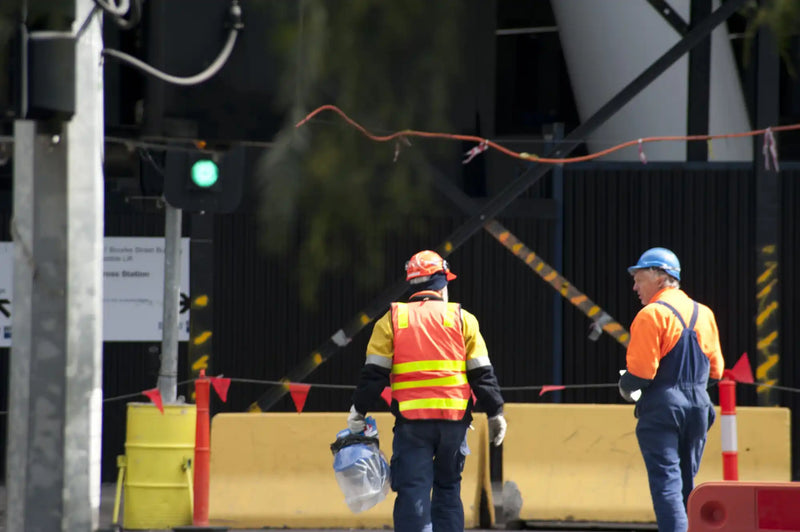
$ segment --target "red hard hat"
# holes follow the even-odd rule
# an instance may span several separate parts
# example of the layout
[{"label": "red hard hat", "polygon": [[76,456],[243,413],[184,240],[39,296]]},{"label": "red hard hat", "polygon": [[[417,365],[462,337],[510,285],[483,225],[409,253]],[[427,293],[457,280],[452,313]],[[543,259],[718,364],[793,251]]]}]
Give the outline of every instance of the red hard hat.
[{"label": "red hard hat", "polygon": [[456,275],[450,272],[448,263],[436,252],[429,250],[425,250],[417,253],[407,262],[405,267],[407,274],[406,280],[411,281],[412,279],[425,280],[432,275],[439,273],[445,273],[447,281],[451,281],[456,279]]}]

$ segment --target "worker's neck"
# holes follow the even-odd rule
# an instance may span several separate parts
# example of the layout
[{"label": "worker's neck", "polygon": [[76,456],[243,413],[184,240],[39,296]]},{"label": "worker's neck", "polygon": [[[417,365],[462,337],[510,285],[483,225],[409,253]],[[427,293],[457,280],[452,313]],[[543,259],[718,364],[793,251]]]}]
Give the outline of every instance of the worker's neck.
[{"label": "worker's neck", "polygon": [[440,299],[445,302],[449,301],[447,288],[446,286],[440,290],[425,290],[414,293],[410,298],[412,300],[422,300],[431,297],[435,297],[436,299]]}]

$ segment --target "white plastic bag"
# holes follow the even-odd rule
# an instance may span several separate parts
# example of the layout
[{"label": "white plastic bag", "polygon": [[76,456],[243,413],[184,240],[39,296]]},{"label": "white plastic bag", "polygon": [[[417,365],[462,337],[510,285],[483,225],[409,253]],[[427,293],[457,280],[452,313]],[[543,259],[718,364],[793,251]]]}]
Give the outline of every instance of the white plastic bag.
[{"label": "white plastic bag", "polygon": [[372,420],[374,430],[369,431],[371,418],[367,418],[367,432],[375,435],[365,437],[364,433],[352,434],[348,429],[338,432],[336,441],[330,446],[334,456],[333,466],[337,482],[345,497],[345,501],[350,510],[355,513],[359,513],[372,507],[384,500],[390,489],[390,468],[384,454],[379,448],[379,442],[377,436],[377,431]]}]

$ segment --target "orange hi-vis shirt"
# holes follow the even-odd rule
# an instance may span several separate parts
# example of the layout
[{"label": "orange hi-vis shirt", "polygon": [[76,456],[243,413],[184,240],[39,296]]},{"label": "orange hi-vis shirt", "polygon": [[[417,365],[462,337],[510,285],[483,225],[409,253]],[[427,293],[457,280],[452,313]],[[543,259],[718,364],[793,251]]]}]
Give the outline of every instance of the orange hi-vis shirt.
[{"label": "orange hi-vis shirt", "polygon": [[[655,294],[648,304],[635,316],[630,329],[630,339],[627,351],[627,369],[632,375],[643,379],[652,380],[658,370],[661,359],[675,347],[683,331],[683,326],[671,310],[663,305],[654,303],[659,300],[666,302],[675,308],[688,326],[691,320],[693,309],[693,301],[682,290],[672,287],[666,287]],[[701,350],[708,357],[710,364],[710,378],[721,379],[724,368],[724,361],[720,345],[718,329],[713,312],[706,306],[698,303],[698,315],[695,330]]]},{"label": "orange hi-vis shirt", "polygon": [[464,418],[472,392],[466,376],[467,358],[462,326],[460,304],[433,300],[425,300],[407,303],[392,303],[391,310],[394,339],[394,356],[390,379],[393,399],[397,401],[400,414],[407,419],[460,420]]}]

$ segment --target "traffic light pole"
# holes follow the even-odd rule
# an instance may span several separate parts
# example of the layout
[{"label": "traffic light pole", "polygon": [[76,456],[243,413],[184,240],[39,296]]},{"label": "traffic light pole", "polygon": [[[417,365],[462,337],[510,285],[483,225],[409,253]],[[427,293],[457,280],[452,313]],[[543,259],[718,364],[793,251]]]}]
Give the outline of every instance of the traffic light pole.
[{"label": "traffic light pole", "polygon": [[[14,217],[11,228],[14,245],[13,333],[10,362],[6,479],[7,498],[5,530],[95,531],[99,522],[102,392],[102,284],[103,250],[103,94],[101,60],[102,38],[101,17],[93,12],[95,4],[92,0],[68,2],[26,2],[28,21],[59,19],[48,17],[59,10],[74,11],[56,27],[31,24],[29,36],[43,46],[51,38],[74,38],[74,58],[65,63],[40,55],[37,67],[44,76],[30,79],[31,88],[46,101],[65,100],[74,112],[56,119],[22,117],[14,123]],[[50,84],[47,75],[57,69],[69,70],[75,76]],[[74,100],[61,98],[70,87],[74,87]]]},{"label": "traffic light pole", "polygon": [[165,271],[162,328],[162,345],[161,362],[158,383],[158,388],[165,403],[175,403],[177,396],[179,298],[180,294],[180,261],[182,222],[182,210],[164,202],[165,206]]}]

